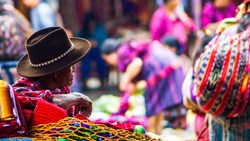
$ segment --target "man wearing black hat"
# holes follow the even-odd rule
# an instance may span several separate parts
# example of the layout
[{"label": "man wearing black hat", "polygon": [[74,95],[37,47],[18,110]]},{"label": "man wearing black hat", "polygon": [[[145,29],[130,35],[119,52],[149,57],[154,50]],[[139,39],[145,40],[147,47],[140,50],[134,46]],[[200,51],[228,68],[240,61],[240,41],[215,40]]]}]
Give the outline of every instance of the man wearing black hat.
[{"label": "man wearing black hat", "polygon": [[63,28],[59,27],[50,27],[38,31],[29,37],[29,38],[26,42],[26,52],[28,53],[21,58],[17,66],[17,73],[23,77],[14,84],[13,83],[13,88],[16,94],[23,110],[24,116],[29,125],[38,125],[36,124],[55,122],[67,116],[73,116],[76,114],[80,113],[86,116],[90,116],[92,109],[92,102],[88,97],[80,93],[74,92],[70,92],[69,86],[73,83],[73,74],[75,70],[74,64],[84,57],[91,47],[90,43],[86,40],[81,38],[69,38]]}]

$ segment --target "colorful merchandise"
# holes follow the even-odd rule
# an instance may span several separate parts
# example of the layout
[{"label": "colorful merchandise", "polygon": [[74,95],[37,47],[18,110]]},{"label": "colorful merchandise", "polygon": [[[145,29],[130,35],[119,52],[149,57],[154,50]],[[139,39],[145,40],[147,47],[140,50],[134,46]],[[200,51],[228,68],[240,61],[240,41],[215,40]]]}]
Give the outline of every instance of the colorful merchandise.
[{"label": "colorful merchandise", "polygon": [[226,39],[219,43],[214,39],[210,42],[206,50],[200,57],[196,63],[194,70],[195,71],[194,82],[195,86],[194,91],[197,97],[198,103],[203,110],[213,114],[214,115],[220,115],[228,117],[236,117],[244,112],[249,98],[248,94],[249,92],[249,54],[248,50],[249,46],[249,39],[250,31],[246,31]]},{"label": "colorful merchandise", "polygon": [[120,104],[120,100],[119,96],[117,96],[110,94],[103,94],[102,96],[97,99],[98,100],[93,101],[93,112],[91,113],[100,112],[101,112],[109,115],[118,111],[118,108]]},{"label": "colorful merchandise", "polygon": [[144,127],[145,128],[147,128],[147,118],[145,117],[144,96],[143,98],[144,87],[143,87],[136,89],[135,93],[131,94],[130,94],[126,92],[121,94],[120,98],[116,96],[110,95],[104,95],[102,96],[97,100],[93,102],[93,111],[91,117],[90,115],[90,120],[99,123],[112,123],[114,122],[127,123],[135,125],[140,125]]},{"label": "colorful merchandise", "polygon": [[26,125],[20,107],[19,103],[16,98],[10,85],[4,81],[2,80],[0,80],[0,138],[3,137],[11,137],[20,135],[24,135],[27,131]]},{"label": "colorful merchandise", "polygon": [[[50,139],[53,140],[68,141],[79,140],[84,141],[82,140],[88,141],[92,140],[95,141],[99,141],[118,140],[116,141],[122,140],[126,141],[127,140],[146,140],[148,141],[153,140],[147,135],[146,135],[141,126],[137,126],[136,128],[132,127],[128,128],[127,130],[123,129],[122,130],[119,126],[115,126],[111,124],[98,124],[91,122],[87,119],[69,118],[70,117],[63,119],[56,123],[46,124],[42,124],[37,126],[33,126],[30,131],[30,137],[34,140],[46,140]],[[142,130],[141,133],[138,132],[138,130]]]}]

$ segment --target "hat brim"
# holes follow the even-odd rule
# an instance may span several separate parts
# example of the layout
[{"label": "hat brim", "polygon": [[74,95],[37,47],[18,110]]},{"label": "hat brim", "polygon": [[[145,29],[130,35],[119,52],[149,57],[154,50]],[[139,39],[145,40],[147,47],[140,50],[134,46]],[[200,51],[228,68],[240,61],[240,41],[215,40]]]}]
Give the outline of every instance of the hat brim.
[{"label": "hat brim", "polygon": [[80,38],[77,38],[73,37],[75,38],[70,38],[71,42],[73,43],[74,49],[69,53],[65,56],[59,60],[53,63],[40,67],[35,67],[31,66],[30,61],[29,63],[29,58],[27,54],[22,57],[18,63],[17,67],[17,71],[20,76],[27,77],[39,77],[54,73],[70,66],[76,63],[84,57],[89,50],[90,50],[91,46],[90,42],[84,39]]}]

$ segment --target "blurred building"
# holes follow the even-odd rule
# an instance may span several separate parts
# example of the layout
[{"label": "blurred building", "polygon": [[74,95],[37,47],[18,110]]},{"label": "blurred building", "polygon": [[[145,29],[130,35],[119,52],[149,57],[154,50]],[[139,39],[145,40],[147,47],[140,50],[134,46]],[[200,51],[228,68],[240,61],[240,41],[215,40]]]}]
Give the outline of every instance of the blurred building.
[{"label": "blurred building", "polygon": [[114,34],[113,33],[117,25],[135,26],[140,25],[147,27],[147,25],[150,19],[152,13],[155,8],[155,2],[151,0],[70,0],[72,1],[64,0],[60,0],[60,8],[59,10],[63,17],[64,22],[65,26],[71,28],[74,32],[78,30],[81,25],[84,16],[88,11],[92,11],[96,13],[105,24],[106,22],[110,34]]}]

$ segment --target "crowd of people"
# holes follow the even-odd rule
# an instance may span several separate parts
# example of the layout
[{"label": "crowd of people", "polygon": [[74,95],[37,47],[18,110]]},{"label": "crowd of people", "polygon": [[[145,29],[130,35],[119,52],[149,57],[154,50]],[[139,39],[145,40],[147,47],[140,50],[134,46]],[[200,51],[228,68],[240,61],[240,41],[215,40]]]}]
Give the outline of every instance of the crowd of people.
[{"label": "crowd of people", "polygon": [[[55,122],[67,117],[83,116],[87,118],[92,114],[92,101],[83,92],[87,90],[87,80],[91,77],[93,70],[100,81],[102,90],[108,87],[107,81],[110,68],[116,68],[122,74],[117,88],[122,92],[133,94],[136,90],[136,86],[139,82],[144,81],[145,116],[147,121],[146,131],[160,135],[164,127],[162,122],[167,119],[171,124],[167,127],[187,129],[186,114],[188,110],[192,111],[195,115],[193,126],[198,139],[215,141],[220,140],[225,141],[248,140],[250,129],[248,125],[249,91],[249,45],[250,0],[243,0],[239,6],[232,0],[215,0],[207,1],[202,5],[200,26],[196,24],[190,15],[185,12],[183,5],[185,0],[159,0],[155,1],[156,8],[151,17],[147,31],[149,36],[145,38],[126,38],[121,35],[109,36],[106,26],[93,11],[88,11],[83,18],[82,27],[75,33],[65,28],[57,8],[51,8],[50,3],[43,0],[22,0],[23,4],[30,10],[29,17],[24,17],[22,13],[16,9],[13,0],[0,0],[0,36],[1,40],[0,53],[0,63],[8,61],[19,61],[12,75],[19,75],[9,90],[14,92],[21,107],[21,112],[28,127]],[[0,113],[0,123],[3,118],[1,113],[3,109]],[[177,113],[173,118],[172,113]],[[190,44],[190,40],[196,41]]]}]

